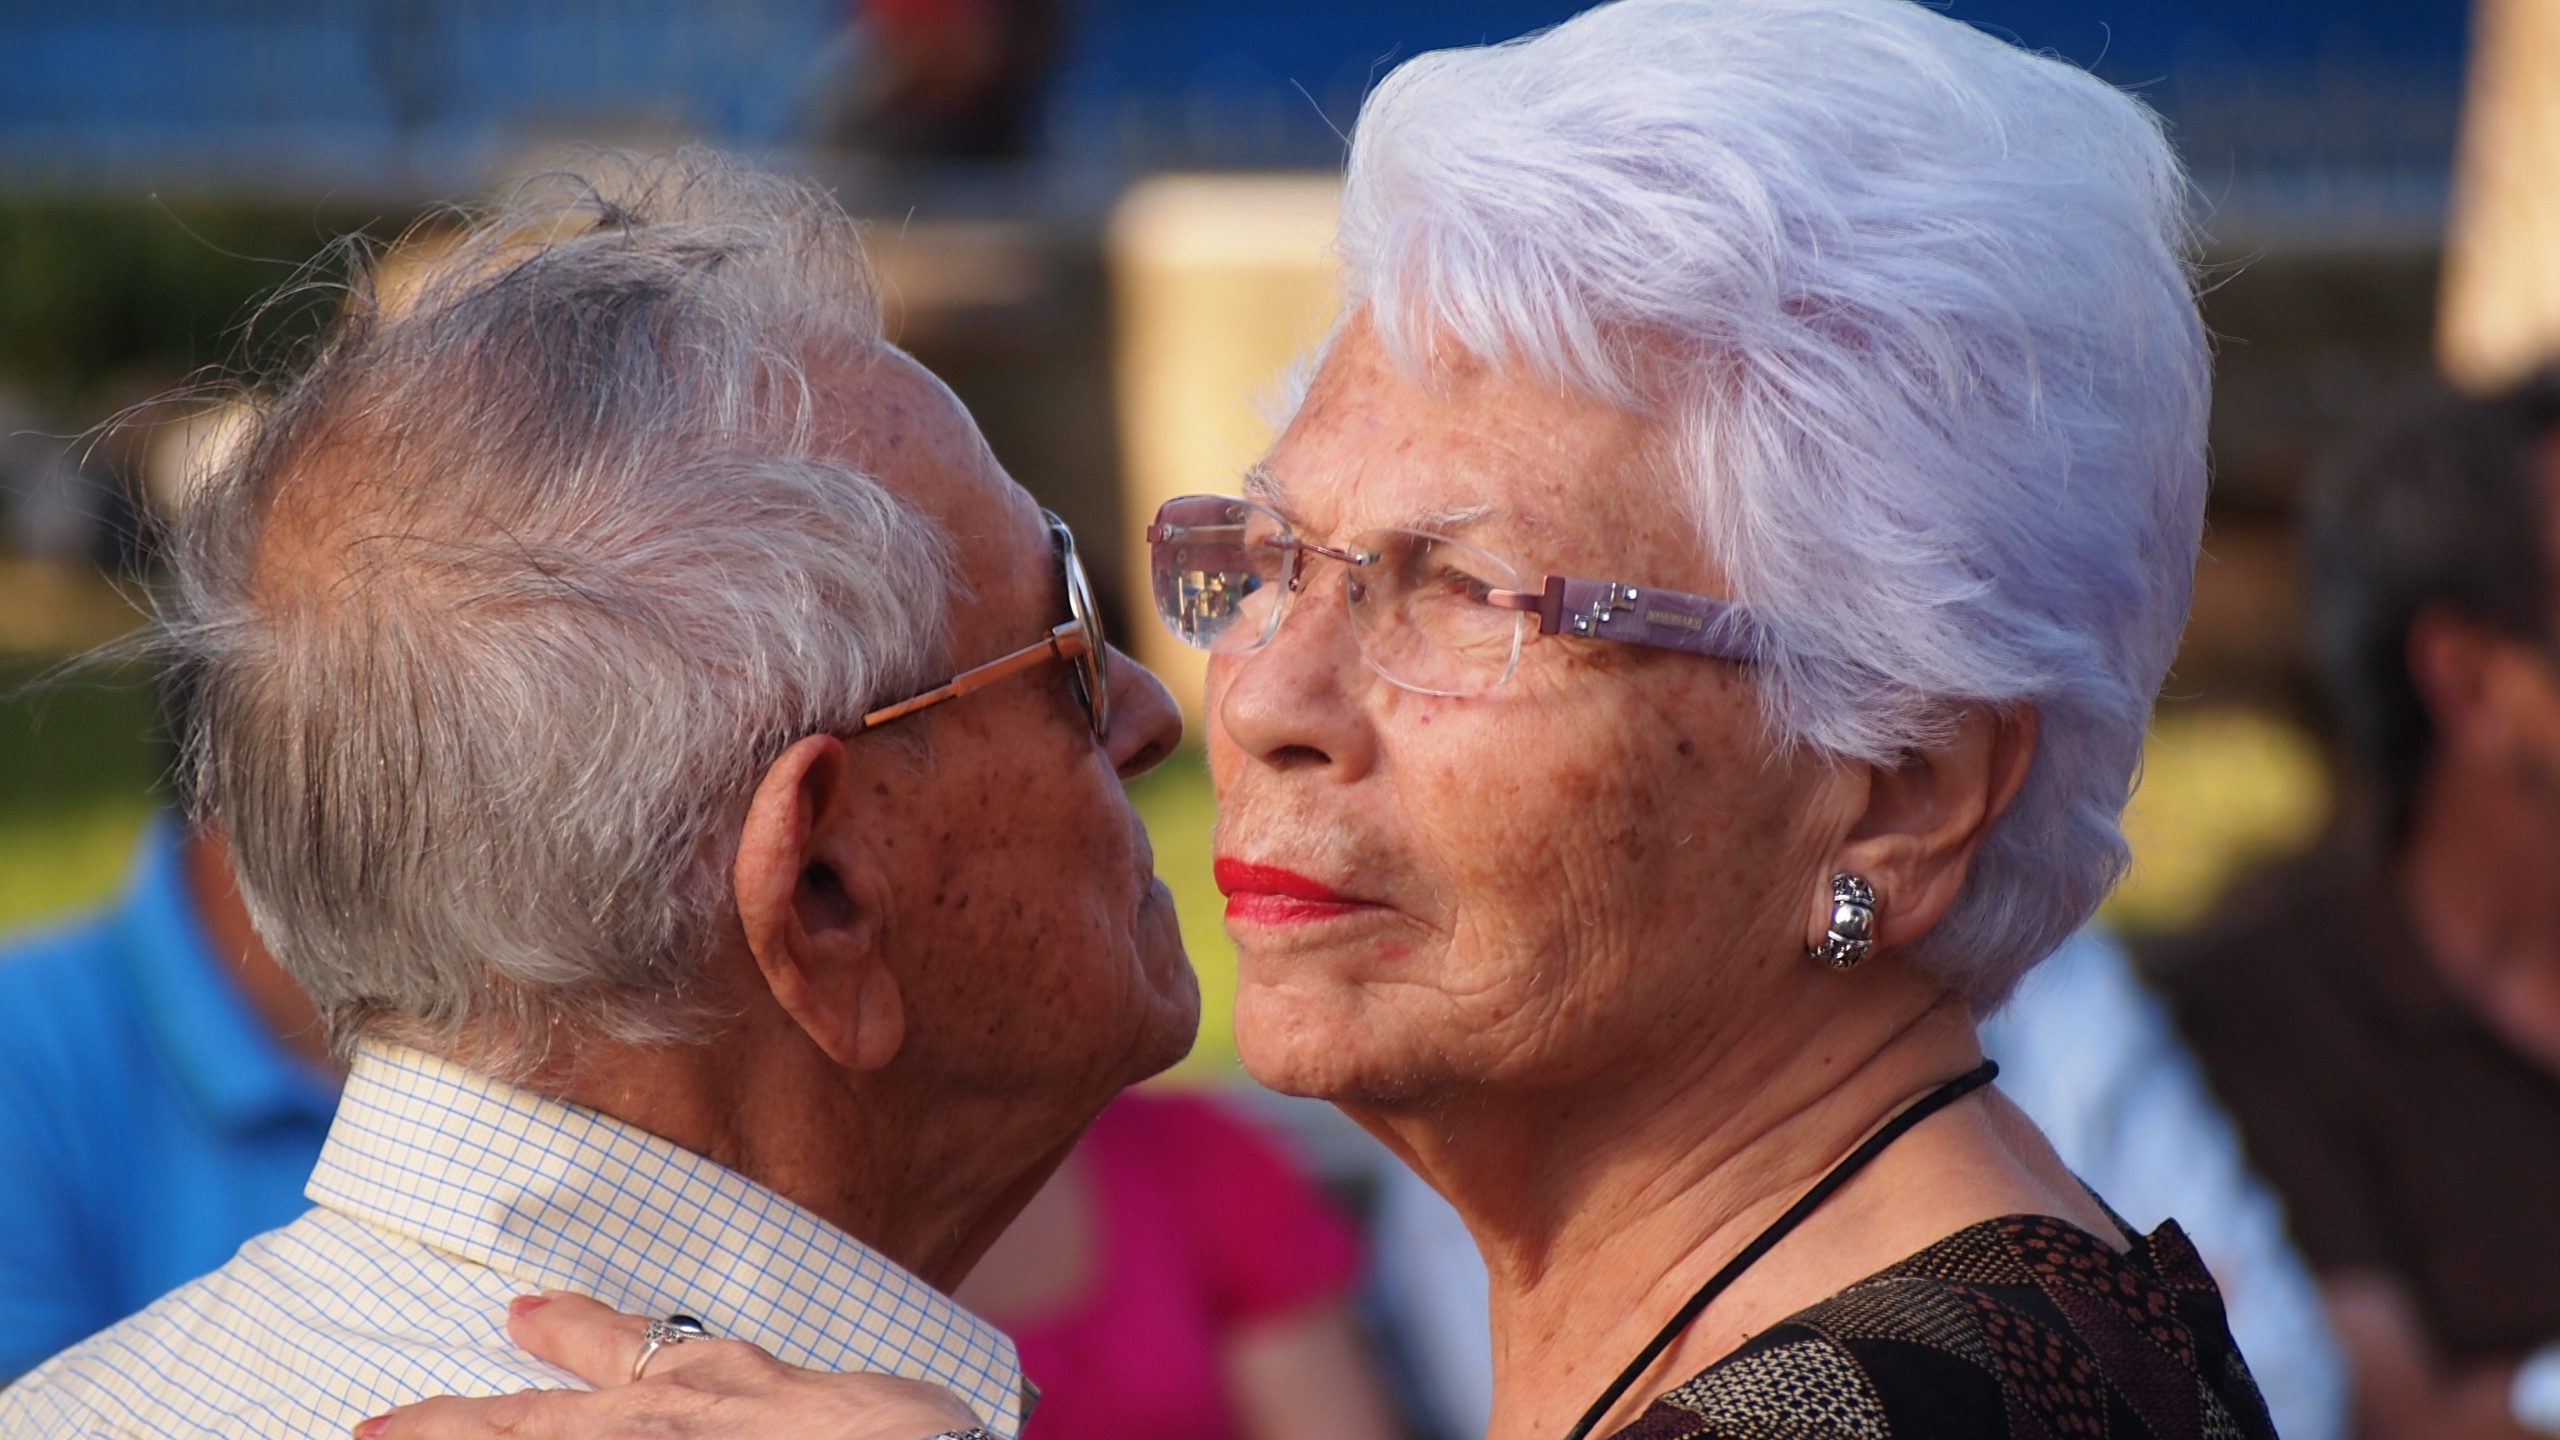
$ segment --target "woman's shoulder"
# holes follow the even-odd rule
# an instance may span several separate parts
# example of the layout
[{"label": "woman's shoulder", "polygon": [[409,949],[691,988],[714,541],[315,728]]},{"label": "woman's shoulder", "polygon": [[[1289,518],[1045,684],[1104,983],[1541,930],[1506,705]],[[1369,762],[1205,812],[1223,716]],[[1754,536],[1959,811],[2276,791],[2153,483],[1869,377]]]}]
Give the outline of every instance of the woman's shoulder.
[{"label": "woman's shoulder", "polygon": [[2266,1410],[2226,1325],[2219,1294],[2193,1247],[2172,1221],[2121,1252],[2065,1220],[2026,1214],[1972,1226],[1782,1321],[1656,1402],[1619,1440],[1713,1440],[1727,1436],[1890,1437],[1897,1439],[2082,1433],[2178,1440],[2209,1436],[2248,1440],[2275,1435]]}]

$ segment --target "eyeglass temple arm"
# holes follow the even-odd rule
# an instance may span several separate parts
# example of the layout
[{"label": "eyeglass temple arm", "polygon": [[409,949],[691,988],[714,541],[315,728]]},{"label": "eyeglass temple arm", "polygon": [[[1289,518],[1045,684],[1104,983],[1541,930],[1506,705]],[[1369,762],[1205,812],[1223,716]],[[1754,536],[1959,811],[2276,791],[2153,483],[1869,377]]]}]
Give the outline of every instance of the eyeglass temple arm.
[{"label": "eyeglass temple arm", "polygon": [[946,701],[961,698],[1054,657],[1066,662],[1090,653],[1091,644],[1082,620],[1072,620],[1054,627],[1046,639],[958,674],[944,684],[902,702],[864,715],[858,728],[864,731]]},{"label": "eyeglass temple arm", "polygon": [[1730,661],[1749,662],[1762,652],[1758,628],[1744,608],[1732,602],[1687,593],[1584,578],[1547,575],[1539,591],[1492,590],[1485,601],[1499,608],[1537,614],[1541,634],[1563,634],[1673,650]]}]

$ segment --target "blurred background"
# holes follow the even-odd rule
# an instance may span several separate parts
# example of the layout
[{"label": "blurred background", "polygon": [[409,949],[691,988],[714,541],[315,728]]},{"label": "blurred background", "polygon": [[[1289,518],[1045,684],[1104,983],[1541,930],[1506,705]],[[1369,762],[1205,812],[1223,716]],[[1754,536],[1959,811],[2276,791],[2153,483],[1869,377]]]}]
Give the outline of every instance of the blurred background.
[{"label": "blurred background", "polygon": [[[1329,240],[1346,131],[1374,80],[1420,50],[1508,38],[1567,17],[1567,0],[377,0],[0,0],[0,933],[60,920],[117,892],[148,819],[167,802],[151,675],[72,660],[136,628],[154,576],[151,531],[227,431],[219,388],[284,364],[330,317],[345,268],[432,249],[458,202],[576,159],[578,146],[707,142],[817,177],[867,222],[896,340],[956,388],[1013,474],[1075,525],[1118,635],[1197,708],[1198,665],[1143,618],[1138,530],[1163,496],[1228,488],[1268,442],[1267,400],[1330,316]],[[2305,637],[2297,523],[2306,473],[2345,436],[2438,375],[2485,387],[2522,373],[2560,338],[2560,267],[2537,263],[2559,240],[2560,4],[2517,0],[1939,0],[1952,16],[2133,89],[2162,113],[2194,176],[2206,225],[2207,321],[2218,338],[2213,497],[2192,625],[2160,711],[2130,822],[2135,867],[2102,918],[2135,942],[2187,929],[2262,861],[2307,847],[2333,826],[2345,767]],[[1142,781],[1140,795],[1208,1000],[1199,1046],[1171,1083],[1221,1090],[1281,1120],[1314,1166],[1372,1210],[1358,1134],[1255,1093],[1236,1066],[1226,1018],[1235,977],[1209,867],[1210,788],[1195,748]]]},{"label": "blurred background", "polygon": [[[1015,475],[1076,524],[1107,585],[1134,594],[1134,534],[1161,495],[1227,487],[1268,438],[1261,408],[1289,358],[1325,327],[1333,179],[1364,87],[1418,50],[1510,37],[1572,13],[1552,0],[1310,0],[1284,5],[1158,0],[102,0],[77,6],[0,2],[0,686],[0,928],[72,911],[115,886],[159,769],[143,676],[22,689],[17,684],[131,626],[150,571],[147,518],[175,492],[221,416],[172,393],[276,364],[330,313],[333,237],[432,243],[439,207],[540,169],[582,142],[657,145],[695,137],[819,176],[869,221],[899,340],[958,389]],[[2302,469],[2321,444],[2435,364],[2474,18],[2458,0],[1949,0],[1953,15],[2132,87],[2167,115],[2210,212],[2211,324],[2221,338],[2210,558],[2133,820],[2137,865],[2108,918],[2134,933],[2190,921],[2246,863],[2317,832],[2328,811],[2324,731],[2299,632],[2290,519]],[[1205,775],[1190,756],[1150,779],[1144,796],[1212,1003],[1187,1079],[1235,1075],[1221,1008],[1232,973],[1207,872]],[[1120,634],[1175,674],[1193,671],[1114,595]],[[324,282],[260,309],[260,297],[300,279]]]}]

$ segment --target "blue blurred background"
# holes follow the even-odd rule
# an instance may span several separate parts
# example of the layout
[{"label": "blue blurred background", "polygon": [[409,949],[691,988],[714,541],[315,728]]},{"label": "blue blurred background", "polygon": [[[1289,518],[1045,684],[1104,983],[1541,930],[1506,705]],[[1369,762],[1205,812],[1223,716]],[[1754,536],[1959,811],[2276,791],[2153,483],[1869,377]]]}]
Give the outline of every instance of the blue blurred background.
[{"label": "blue blurred background", "polygon": [[[767,0],[702,6],[677,0],[369,0],[365,3],[117,0],[74,6],[17,1],[0,16],[0,175],[10,184],[111,194],[152,186],[202,190],[466,188],[528,137],[619,129],[678,131],[757,151],[802,146],[864,43],[843,0]],[[2458,0],[2119,0],[1949,0],[1950,14],[2135,89],[2170,116],[2200,177],[2297,206],[2328,204],[2405,221],[2443,192],[2462,79],[2468,15]],[[1524,0],[1439,3],[1312,0],[1283,5],[1143,0],[1072,0],[1036,9],[1050,42],[1033,147],[1050,163],[1091,177],[1175,166],[1329,165],[1365,87],[1398,60],[1431,48],[1498,40],[1562,20],[1575,6]]]}]

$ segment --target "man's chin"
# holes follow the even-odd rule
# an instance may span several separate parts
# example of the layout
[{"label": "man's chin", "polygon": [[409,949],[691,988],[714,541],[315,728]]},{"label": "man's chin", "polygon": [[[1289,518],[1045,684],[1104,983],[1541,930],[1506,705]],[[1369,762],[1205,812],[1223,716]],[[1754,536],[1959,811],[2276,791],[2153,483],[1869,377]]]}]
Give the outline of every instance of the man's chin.
[{"label": "man's chin", "polygon": [[1143,982],[1151,989],[1156,1008],[1163,1020],[1164,1044],[1171,1055],[1148,1074],[1157,1073],[1188,1056],[1196,1043],[1201,1020],[1202,1004],[1198,974],[1181,936],[1178,915],[1168,888],[1158,879],[1150,887],[1139,939]]},{"label": "man's chin", "polygon": [[1134,1084],[1157,1075],[1186,1059],[1195,1047],[1200,1026],[1202,1005],[1197,977],[1186,956],[1177,948],[1165,974],[1148,976],[1154,987],[1147,1002],[1148,1020],[1133,1051],[1134,1061],[1128,1084]]}]

